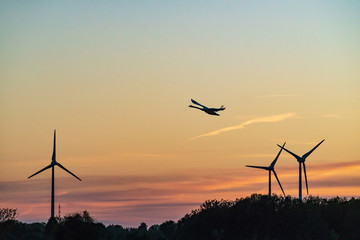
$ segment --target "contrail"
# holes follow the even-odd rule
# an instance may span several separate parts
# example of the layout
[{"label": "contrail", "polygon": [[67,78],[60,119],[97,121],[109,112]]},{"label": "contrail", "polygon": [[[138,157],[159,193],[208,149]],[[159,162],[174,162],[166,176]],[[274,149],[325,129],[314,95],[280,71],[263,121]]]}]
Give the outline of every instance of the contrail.
[{"label": "contrail", "polygon": [[289,94],[275,94],[273,95],[266,95],[258,96],[256,97],[263,98],[267,98],[282,97],[293,97],[297,95]]},{"label": "contrail", "polygon": [[225,132],[241,129],[248,125],[256,123],[271,122],[278,122],[283,121],[287,119],[292,118],[297,114],[295,113],[287,113],[283,114],[273,115],[270,116],[262,117],[249,120],[238,125],[228,127],[219,129],[211,132],[194,137],[187,140],[187,141],[191,141],[199,138],[218,135]]}]

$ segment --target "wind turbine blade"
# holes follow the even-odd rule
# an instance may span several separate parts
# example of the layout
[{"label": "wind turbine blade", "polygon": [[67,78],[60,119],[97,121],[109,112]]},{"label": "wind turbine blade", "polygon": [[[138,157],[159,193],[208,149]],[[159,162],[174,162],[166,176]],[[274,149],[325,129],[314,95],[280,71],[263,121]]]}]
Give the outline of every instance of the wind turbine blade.
[{"label": "wind turbine blade", "polygon": [[312,149],[307,153],[303,155],[304,160],[306,158],[319,146],[325,139],[324,139],[319,143]]},{"label": "wind turbine blade", "polygon": [[56,162],[56,129],[54,129],[54,139],[53,148],[52,161],[55,162]]},{"label": "wind turbine blade", "polygon": [[305,179],[306,186],[307,192],[307,194],[309,194],[308,189],[308,184],[306,171],[305,162],[303,162],[303,166]]},{"label": "wind turbine blade", "polygon": [[292,155],[299,161],[301,160],[301,157],[300,157],[294,153],[279,145],[278,146],[287,152]]},{"label": "wind turbine blade", "polygon": [[285,147],[286,142],[285,142],[280,150],[277,155],[273,162],[272,162],[270,166],[273,167],[274,167],[279,157],[281,152],[282,152],[284,145]]},{"label": "wind turbine blade", "polygon": [[64,170],[76,178],[81,181],[81,179],[71,172],[61,165],[61,164],[57,162],[56,165],[57,165]]},{"label": "wind turbine blade", "polygon": [[42,172],[43,171],[44,171],[52,167],[54,165],[51,164],[47,166],[39,171],[28,177],[28,179]]},{"label": "wind turbine blade", "polygon": [[285,193],[280,182],[276,173],[275,170],[272,170],[277,180],[282,191],[285,197]]},{"label": "wind turbine blade", "polygon": [[192,99],[191,98],[192,103],[193,103],[200,106],[204,108],[208,108],[207,107],[203,105]]},{"label": "wind turbine blade", "polygon": [[269,170],[269,168],[267,167],[260,166],[256,166],[246,165],[246,167],[255,168],[267,170]]}]

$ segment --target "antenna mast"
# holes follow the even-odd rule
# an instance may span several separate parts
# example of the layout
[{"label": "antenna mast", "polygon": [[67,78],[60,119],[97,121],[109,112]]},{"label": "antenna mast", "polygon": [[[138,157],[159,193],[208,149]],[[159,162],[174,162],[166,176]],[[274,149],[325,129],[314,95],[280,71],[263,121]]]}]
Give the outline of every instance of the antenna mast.
[{"label": "antenna mast", "polygon": [[58,211],[58,218],[61,218],[61,206],[59,202]]}]

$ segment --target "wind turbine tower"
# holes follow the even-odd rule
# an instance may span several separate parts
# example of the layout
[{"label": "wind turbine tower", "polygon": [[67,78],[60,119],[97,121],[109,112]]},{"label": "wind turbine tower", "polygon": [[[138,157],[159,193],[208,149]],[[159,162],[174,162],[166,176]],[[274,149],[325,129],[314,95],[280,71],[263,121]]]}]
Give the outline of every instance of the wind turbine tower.
[{"label": "wind turbine tower", "polygon": [[[282,150],[281,148],[280,150],[276,157],[270,165],[271,166],[266,167],[262,166],[254,166],[246,165],[246,167],[256,168],[261,169],[267,170],[269,174],[269,193],[268,193],[270,198],[271,196],[271,172],[273,172],[283,193],[285,197],[285,193],[283,189],[275,171],[274,167],[279,157]],[[283,146],[284,147],[286,143],[284,143]]]},{"label": "wind turbine tower", "polygon": [[56,165],[76,178],[81,181],[81,179],[74,174],[72,173],[59,163],[56,160],[56,130],[54,130],[54,141],[52,159],[51,164],[47,166],[39,171],[28,177],[28,179],[50,168],[52,168],[52,176],[51,195],[51,218],[53,218],[55,217],[54,212],[54,179],[54,168]]},{"label": "wind turbine tower", "polygon": [[279,147],[289,153],[294,157],[296,158],[299,164],[299,200],[302,201],[302,169],[301,165],[303,165],[305,180],[307,192],[308,195],[308,185],[306,171],[305,161],[308,156],[323,142],[326,140],[324,139],[319,143],[312,149],[301,157],[299,156],[287,149],[282,146],[278,145]]}]

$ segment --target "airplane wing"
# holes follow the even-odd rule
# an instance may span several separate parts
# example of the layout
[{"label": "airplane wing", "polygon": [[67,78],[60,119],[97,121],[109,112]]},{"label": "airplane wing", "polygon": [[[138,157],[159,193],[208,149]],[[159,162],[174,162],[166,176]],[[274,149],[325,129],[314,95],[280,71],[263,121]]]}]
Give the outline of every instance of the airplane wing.
[{"label": "airplane wing", "polygon": [[204,108],[208,108],[207,107],[203,105],[192,99],[191,98],[192,103],[193,103],[200,106]]}]

